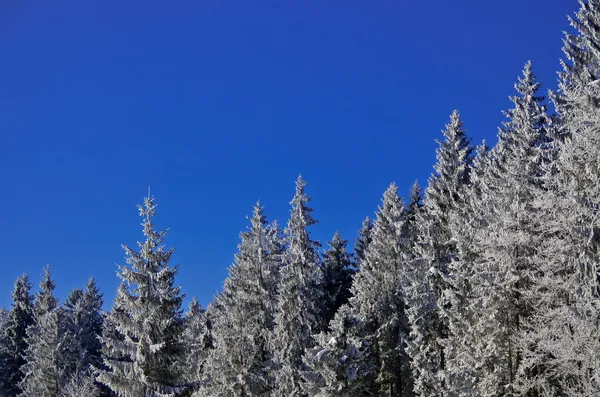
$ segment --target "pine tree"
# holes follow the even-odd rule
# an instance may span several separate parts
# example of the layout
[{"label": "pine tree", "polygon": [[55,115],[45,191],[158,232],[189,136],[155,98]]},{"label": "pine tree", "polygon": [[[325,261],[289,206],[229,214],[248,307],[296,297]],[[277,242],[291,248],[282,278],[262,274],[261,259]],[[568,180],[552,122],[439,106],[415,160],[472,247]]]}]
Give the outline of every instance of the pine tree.
[{"label": "pine tree", "polygon": [[437,162],[427,188],[422,210],[413,209],[413,260],[404,282],[408,307],[407,313],[411,326],[411,340],[409,344],[408,353],[412,360],[412,369],[415,380],[415,392],[421,395],[441,395],[446,388],[445,383],[446,356],[443,341],[448,338],[448,320],[445,310],[449,307],[443,294],[448,288],[449,266],[458,253],[450,223],[452,218],[463,204],[464,188],[468,182],[473,150],[465,131],[459,114],[456,110],[451,114],[450,121],[443,132],[444,140],[438,141]]},{"label": "pine tree", "polygon": [[360,381],[365,384],[373,385],[371,392],[376,395],[405,396],[412,396],[412,378],[410,372],[410,363],[405,351],[405,346],[408,339],[409,326],[405,311],[404,292],[401,287],[401,281],[410,264],[408,253],[409,243],[404,231],[407,216],[405,207],[397,192],[396,184],[391,184],[384,194],[383,202],[378,211],[372,232],[372,240],[368,247],[359,272],[355,276],[352,288],[353,296],[350,300],[353,315],[359,319],[360,323],[358,334],[365,345],[370,346],[372,353],[364,357],[364,365],[367,369],[375,361],[376,371],[364,371],[367,375]]},{"label": "pine tree", "polygon": [[542,180],[547,118],[543,97],[537,95],[540,85],[536,80],[530,63],[526,63],[522,76],[515,85],[518,95],[510,97],[515,107],[505,113],[508,118],[500,132],[499,142],[492,152],[493,160],[481,189],[483,199],[479,206],[486,209],[480,215],[483,226],[474,232],[475,243],[483,253],[475,260],[475,265],[479,270],[470,281],[479,291],[474,301],[479,311],[474,327],[482,336],[485,349],[480,352],[478,360],[482,365],[478,387],[479,393],[486,395],[500,393],[507,396],[516,395],[515,386],[522,357],[518,344],[523,338],[523,325],[531,314],[531,301],[527,296],[532,285],[532,277],[538,270],[540,259],[537,252],[544,242],[540,227],[543,220],[536,206],[537,199],[546,196]]},{"label": "pine tree", "polygon": [[336,232],[329,243],[328,241],[329,249],[324,252],[322,269],[323,277],[323,284],[322,289],[324,294],[323,329],[328,329],[329,323],[333,318],[338,309],[344,304],[348,302],[353,273],[352,267],[353,261],[352,255],[347,252],[346,248],[348,241],[343,239],[340,233]]},{"label": "pine tree", "polygon": [[529,332],[523,342],[523,380],[519,389],[540,395],[591,396],[600,394],[600,386],[597,380],[600,376],[600,344],[597,336],[600,332],[598,317],[600,312],[599,289],[600,272],[599,268],[600,229],[598,219],[600,184],[598,169],[600,159],[597,148],[600,143],[598,124],[600,120],[600,87],[599,83],[600,37],[598,30],[600,22],[600,2],[596,0],[580,1],[581,7],[575,18],[569,19],[576,32],[566,35],[563,50],[566,56],[559,82],[560,93],[553,98],[561,119],[556,165],[547,175],[546,181],[548,194],[539,203],[541,209],[546,215],[543,227],[544,243],[538,250],[544,254],[539,263],[543,264],[543,271],[535,275],[534,289],[528,296],[537,302],[535,313],[525,325]]},{"label": "pine tree", "polygon": [[3,331],[2,340],[2,351],[0,352],[2,363],[0,374],[0,395],[8,397],[12,397],[17,396],[20,392],[19,385],[23,376],[21,368],[25,363],[24,355],[27,348],[27,336],[26,331],[33,323],[33,297],[30,292],[32,287],[28,276],[24,274],[16,280],[12,294],[12,305]]},{"label": "pine tree", "polygon": [[357,264],[360,268],[360,264],[365,258],[366,251],[368,247],[372,240],[372,235],[373,223],[371,219],[367,216],[362,222],[362,226],[358,233],[358,236],[355,242],[354,250],[357,260]]},{"label": "pine tree", "polygon": [[23,397],[56,397],[60,390],[61,371],[60,364],[60,313],[57,299],[53,294],[55,283],[51,278],[50,269],[46,266],[39,286],[40,290],[34,302],[34,323],[27,330],[27,341],[28,345],[25,354],[26,363],[20,368],[24,376],[19,385]]},{"label": "pine tree", "polygon": [[184,392],[185,388],[181,386],[181,376],[178,372],[180,362],[183,357],[183,347],[181,343],[184,326],[181,309],[182,299],[180,288],[173,286],[178,267],[172,267],[168,264],[174,249],[167,249],[162,245],[167,231],[156,231],[152,222],[156,209],[155,198],[149,195],[145,198],[143,206],[138,206],[140,215],[143,219],[143,231],[146,241],[139,244],[139,252],[125,246],[129,267],[121,266],[119,276],[122,282],[117,291],[114,306],[105,323],[102,340],[105,356],[104,363],[108,369],[96,368],[97,380],[106,385],[119,396],[175,396]]},{"label": "pine tree", "polygon": [[198,302],[195,296],[190,303],[185,318],[185,329],[183,335],[183,343],[186,349],[181,370],[185,381],[191,384],[196,388],[198,388],[203,378],[206,357],[208,354],[208,347],[205,340],[208,331],[205,311]]},{"label": "pine tree", "polygon": [[94,279],[90,278],[86,285],[85,290],[75,289],[71,291],[64,304],[64,319],[61,334],[62,359],[65,370],[64,376],[71,385],[85,385],[90,374],[91,367],[98,367],[102,366],[101,347],[99,337],[102,333],[102,329],[104,318],[102,312],[103,299]]},{"label": "pine tree", "polygon": [[286,230],[287,248],[284,254],[280,280],[274,331],[272,336],[275,362],[275,385],[274,396],[304,396],[302,374],[308,369],[302,359],[305,349],[312,348],[315,343],[313,335],[319,332],[322,322],[322,300],[320,263],[317,253],[318,243],[310,239],[308,227],[316,223],[311,214],[312,210],[308,205],[311,199],[305,193],[306,182],[300,176],[296,183],[296,193],[291,203],[291,212]]},{"label": "pine tree", "polygon": [[213,333],[215,349],[211,350],[207,359],[208,376],[210,385],[207,395],[216,396],[262,396],[271,389],[273,383],[268,370],[272,360],[269,344],[269,334],[273,331],[275,302],[279,263],[281,256],[277,240],[273,241],[262,206],[258,202],[254,208],[249,229],[243,232],[234,263],[231,267],[222,292],[217,296],[215,305],[217,309],[213,321]]}]

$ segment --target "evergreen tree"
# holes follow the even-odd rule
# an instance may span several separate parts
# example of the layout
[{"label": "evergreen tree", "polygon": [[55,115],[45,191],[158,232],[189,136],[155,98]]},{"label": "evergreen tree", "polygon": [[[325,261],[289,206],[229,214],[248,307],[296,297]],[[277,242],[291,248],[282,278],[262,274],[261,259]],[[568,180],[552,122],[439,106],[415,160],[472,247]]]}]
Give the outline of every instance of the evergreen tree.
[{"label": "evergreen tree", "polygon": [[258,202],[254,208],[249,229],[242,233],[234,263],[230,268],[223,290],[216,298],[216,312],[213,320],[215,349],[211,350],[207,359],[208,376],[210,385],[207,395],[214,396],[256,396],[265,395],[272,387],[269,371],[272,359],[269,346],[269,335],[273,330],[274,323],[275,297],[281,254],[277,240],[273,241],[261,206]]},{"label": "evergreen tree", "polygon": [[360,268],[360,264],[365,258],[366,251],[368,247],[372,240],[372,235],[373,223],[371,219],[367,216],[362,222],[362,226],[358,233],[358,236],[355,242],[354,250],[357,260],[357,264]]},{"label": "evergreen tree", "polygon": [[533,275],[539,271],[540,259],[537,252],[543,245],[543,235],[539,232],[542,219],[536,205],[537,199],[546,196],[542,180],[547,118],[543,97],[537,95],[540,85],[536,80],[530,63],[526,63],[523,75],[515,85],[518,95],[510,97],[515,107],[505,113],[509,120],[500,131],[499,143],[492,152],[493,160],[488,170],[485,182],[481,185],[482,199],[480,203],[480,222],[484,226],[475,230],[474,237],[475,243],[483,253],[474,261],[478,271],[471,279],[471,283],[478,291],[473,301],[479,311],[473,328],[482,334],[483,348],[478,356],[481,367],[478,392],[484,395],[502,394],[507,396],[516,395],[517,372],[521,364],[522,352],[516,345],[523,339],[523,325],[531,314],[532,301],[527,296],[531,288]]},{"label": "evergreen tree", "polygon": [[152,222],[156,209],[154,198],[150,195],[144,199],[144,206],[138,206],[140,215],[143,219],[143,232],[146,239],[144,243],[138,243],[140,250],[136,251],[124,245],[130,267],[121,266],[119,276],[122,282],[117,291],[114,307],[105,324],[102,340],[105,356],[104,363],[108,369],[96,368],[97,380],[106,385],[119,396],[177,396],[185,391],[178,368],[183,356],[183,347],[181,343],[184,326],[181,310],[182,298],[179,287],[173,286],[178,267],[172,267],[168,264],[174,249],[167,249],[162,245],[167,231],[156,231]]},{"label": "evergreen tree", "polygon": [[276,365],[275,372],[275,396],[304,396],[302,374],[308,369],[302,359],[305,350],[314,347],[314,335],[319,332],[322,322],[322,293],[320,289],[322,277],[317,253],[318,243],[310,239],[308,227],[316,223],[311,214],[312,210],[308,205],[311,199],[305,193],[306,182],[300,176],[296,183],[296,193],[291,203],[291,214],[286,230],[287,248],[284,254],[279,287],[279,291],[273,336],[273,346]]},{"label": "evergreen tree", "polygon": [[32,287],[28,276],[25,273],[16,280],[12,294],[12,305],[5,324],[3,328],[2,343],[0,354],[1,363],[0,372],[0,395],[8,397],[12,397],[17,396],[20,392],[19,385],[22,379],[23,375],[21,368],[25,363],[24,355],[27,348],[27,336],[26,331],[33,323],[33,297],[30,292]]},{"label": "evergreen tree", "polygon": [[324,294],[323,329],[328,329],[329,323],[333,318],[338,309],[350,299],[350,289],[352,282],[353,271],[351,267],[353,262],[352,255],[347,252],[346,248],[348,241],[344,240],[339,232],[336,232],[329,243],[328,241],[329,249],[324,252],[322,269],[323,277],[323,284],[322,289]]},{"label": "evergreen tree", "polygon": [[183,335],[183,343],[185,347],[185,356],[182,365],[181,371],[185,381],[193,385],[197,389],[203,377],[206,358],[209,346],[206,346],[205,338],[208,332],[205,311],[201,306],[195,296],[190,303],[188,311],[185,317],[185,329]]},{"label": "evergreen tree", "polygon": [[34,302],[34,322],[27,330],[27,348],[25,352],[25,364],[20,368],[24,376],[19,385],[23,397],[54,397],[58,395],[60,390],[60,382],[62,373],[59,350],[60,346],[60,313],[57,299],[53,294],[55,283],[51,278],[50,269],[46,266],[39,286],[40,290]]},{"label": "evergreen tree", "polygon": [[353,315],[359,319],[360,323],[358,334],[366,346],[371,346],[372,354],[364,356],[364,368],[369,368],[374,361],[376,371],[364,370],[366,376],[360,380],[363,384],[373,385],[371,392],[376,395],[405,396],[412,396],[412,377],[410,373],[410,363],[405,351],[405,346],[408,339],[409,326],[405,311],[404,292],[401,287],[401,281],[410,264],[408,253],[408,239],[404,232],[407,215],[405,207],[397,192],[396,184],[391,184],[384,194],[383,201],[377,214],[372,233],[372,240],[368,247],[360,271],[356,274],[352,287],[353,296],[350,300]]},{"label": "evergreen tree", "polygon": [[103,299],[94,279],[90,278],[86,285],[85,290],[75,289],[71,291],[64,304],[64,318],[61,335],[62,359],[65,370],[64,377],[73,379],[68,381],[72,386],[79,385],[85,385],[90,375],[90,368],[102,366],[101,347],[99,337],[102,333],[103,322],[104,318],[102,312]]},{"label": "evergreen tree", "polygon": [[449,306],[444,297],[444,292],[448,287],[449,266],[458,253],[450,223],[463,203],[464,187],[468,182],[472,149],[459,114],[456,110],[451,114],[450,121],[443,132],[444,140],[438,141],[437,162],[427,188],[422,211],[413,208],[413,243],[414,259],[404,281],[408,308],[407,313],[411,326],[411,339],[408,350],[413,366],[412,371],[415,378],[415,391],[421,395],[441,395],[445,388],[445,363],[444,340],[448,338],[448,320],[445,311]]}]

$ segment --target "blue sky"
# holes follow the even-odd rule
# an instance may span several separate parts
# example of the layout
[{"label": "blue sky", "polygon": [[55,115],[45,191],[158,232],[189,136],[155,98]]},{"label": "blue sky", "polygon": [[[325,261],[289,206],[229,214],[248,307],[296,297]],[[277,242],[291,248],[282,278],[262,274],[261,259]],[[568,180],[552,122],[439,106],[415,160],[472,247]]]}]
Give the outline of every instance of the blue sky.
[{"label": "blue sky", "polygon": [[221,286],[254,203],[260,198],[270,219],[286,221],[297,175],[303,173],[319,224],[312,228],[312,236],[324,243],[337,230],[353,241],[363,218],[374,213],[385,188],[394,180],[405,195],[415,178],[424,185],[435,161],[435,141],[454,107],[458,109],[475,144],[485,137],[493,143],[516,78],[529,58],[545,88],[554,88],[561,55],[562,31],[568,29],[567,15],[576,12],[576,0],[432,1],[259,1],[207,0],[157,1],[3,0],[0,5],[0,158],[4,188],[0,198],[0,239],[4,248],[0,264],[0,305],[9,306],[13,280],[25,270],[36,285],[43,266],[50,263],[60,299],[94,275],[110,307],[118,281],[115,270],[124,260],[121,244],[132,245],[142,237],[136,208],[151,185],[158,202],[157,226],[171,228],[166,243],[178,249],[173,261],[181,266],[178,281],[188,296],[197,295],[204,306]]}]

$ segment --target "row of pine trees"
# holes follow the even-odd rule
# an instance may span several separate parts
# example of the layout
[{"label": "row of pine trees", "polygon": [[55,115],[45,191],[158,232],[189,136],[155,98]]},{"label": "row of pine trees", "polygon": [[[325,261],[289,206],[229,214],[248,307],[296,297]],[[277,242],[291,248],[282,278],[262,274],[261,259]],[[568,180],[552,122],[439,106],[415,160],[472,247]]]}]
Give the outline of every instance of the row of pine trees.
[{"label": "row of pine trees", "polygon": [[381,397],[442,396],[578,396],[600,396],[600,0],[581,0],[579,13],[571,21],[575,33],[565,35],[564,50],[566,57],[559,79],[559,90],[544,98],[530,62],[526,64],[494,147],[472,146],[458,112],[453,112],[440,140],[435,169],[423,194],[416,183],[405,201],[394,183],[386,190],[374,219],[365,219],[352,251],[338,232],[324,249],[310,236],[309,227],[315,223],[304,179],[298,178],[286,227],[267,221],[261,203],[256,204],[221,292],[205,310],[193,299],[185,316],[181,310],[183,294],[175,282],[178,267],[168,264],[173,251],[164,246],[165,231],[157,231],[152,223],[156,205],[150,194],[139,208],[145,239],[136,249],[126,248],[127,265],[120,267],[120,283],[111,311],[102,311],[102,296],[92,278],[84,288],[73,290],[61,305],[53,295],[54,283],[46,267],[37,294],[32,297],[30,280],[25,274],[15,282],[12,307],[0,313],[0,394],[7,397],[108,396],[138,397],[179,396],[258,396]]}]

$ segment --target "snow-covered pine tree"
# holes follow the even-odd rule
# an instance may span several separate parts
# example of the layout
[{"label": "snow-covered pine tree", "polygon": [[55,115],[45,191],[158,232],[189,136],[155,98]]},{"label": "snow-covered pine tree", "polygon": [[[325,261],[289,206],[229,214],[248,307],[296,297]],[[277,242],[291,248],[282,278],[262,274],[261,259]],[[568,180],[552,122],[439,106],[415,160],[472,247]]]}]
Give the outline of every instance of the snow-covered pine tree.
[{"label": "snow-covered pine tree", "polygon": [[89,278],[84,290],[76,289],[71,291],[64,304],[64,317],[61,327],[61,355],[65,372],[63,376],[72,387],[79,386],[84,387],[90,375],[91,367],[98,367],[102,366],[101,347],[99,337],[102,333],[102,328],[104,317],[102,311],[103,300],[94,278]]},{"label": "snow-covered pine tree", "polygon": [[362,222],[362,226],[358,233],[355,243],[354,248],[354,252],[356,256],[356,264],[359,269],[360,265],[365,258],[366,251],[368,246],[372,240],[372,235],[373,223],[371,219],[367,216]]},{"label": "snow-covered pine tree", "polygon": [[191,388],[198,389],[203,378],[205,363],[208,352],[209,346],[206,346],[206,338],[208,334],[206,312],[201,306],[196,297],[194,297],[189,305],[188,311],[185,316],[185,329],[183,335],[183,344],[185,348],[184,360],[181,363],[181,372],[185,381],[193,386]]},{"label": "snow-covered pine tree", "polygon": [[23,274],[16,280],[12,294],[12,305],[3,331],[0,355],[1,364],[0,373],[0,395],[8,397],[15,397],[20,393],[19,384],[21,382],[23,375],[21,368],[25,363],[24,355],[27,348],[27,336],[26,331],[33,323],[33,301],[34,297],[31,294],[31,284],[27,274]]},{"label": "snow-covered pine tree", "polygon": [[34,304],[34,322],[27,330],[27,341],[28,345],[24,356],[26,363],[20,368],[24,376],[19,385],[22,392],[19,396],[28,397],[57,397],[60,390],[61,371],[60,352],[60,312],[57,299],[53,294],[55,284],[51,277],[49,266],[46,266],[39,286],[40,290],[36,297]]},{"label": "snow-covered pine tree", "polygon": [[306,183],[300,175],[296,182],[296,193],[291,202],[291,213],[285,233],[286,237],[286,250],[283,257],[283,264],[280,270],[279,292],[275,320],[274,331],[272,335],[272,345],[276,367],[274,372],[276,389],[272,392],[274,396],[286,397],[291,396],[304,396],[302,374],[308,369],[303,360],[304,351],[315,346],[314,335],[318,333],[322,324],[322,293],[321,288],[322,278],[319,258],[317,252],[319,244],[311,239],[308,227],[316,223],[311,214],[312,210],[309,206],[310,198],[305,192]]},{"label": "snow-covered pine tree", "polygon": [[421,395],[442,395],[445,388],[445,365],[446,361],[444,344],[448,336],[448,319],[445,310],[449,308],[444,296],[444,291],[449,288],[448,284],[449,266],[458,253],[451,227],[451,218],[457,214],[464,201],[464,190],[467,185],[473,150],[459,114],[456,110],[450,115],[450,121],[443,132],[444,140],[438,142],[439,146],[436,152],[437,162],[425,193],[423,208],[419,211],[414,210],[413,243],[414,258],[403,282],[406,290],[407,315],[411,324],[411,340],[407,350],[412,362],[412,371],[415,378],[415,392]]},{"label": "snow-covered pine tree", "polygon": [[213,335],[215,348],[209,352],[206,363],[208,383],[207,390],[202,392],[208,396],[262,396],[269,392],[273,385],[269,372],[272,358],[269,346],[269,335],[273,332],[275,301],[279,265],[281,254],[278,242],[271,239],[275,236],[269,231],[263,208],[259,202],[254,207],[248,230],[242,232],[234,264],[229,268],[229,274],[224,284],[223,291],[216,297],[213,321]]},{"label": "snow-covered pine tree", "polygon": [[346,251],[348,241],[343,239],[342,235],[338,232],[335,232],[332,240],[328,242],[329,248],[324,252],[322,269],[323,277],[323,284],[322,288],[324,295],[324,307],[322,316],[323,320],[323,329],[327,330],[337,311],[343,304],[347,303],[350,296],[350,288],[352,283],[353,271],[352,267],[353,261],[352,254]]},{"label": "snow-covered pine tree", "polygon": [[479,203],[481,227],[474,231],[474,241],[481,253],[475,260],[476,271],[469,282],[478,290],[473,302],[478,310],[473,327],[482,337],[482,347],[477,358],[481,367],[477,387],[477,394],[515,396],[518,370],[521,364],[522,352],[516,345],[524,338],[523,325],[531,315],[532,305],[527,296],[532,285],[532,275],[539,271],[540,261],[538,250],[543,247],[544,237],[540,231],[543,220],[535,202],[546,195],[542,179],[542,163],[545,157],[546,127],[548,120],[545,110],[544,98],[538,95],[539,85],[532,70],[531,63],[526,63],[522,76],[515,85],[518,95],[510,97],[515,107],[505,113],[509,119],[500,130],[499,142],[492,152],[492,163],[481,186],[482,199]]},{"label": "snow-covered pine tree", "polygon": [[406,210],[395,184],[391,184],[384,194],[382,204],[379,208],[372,232],[372,240],[369,245],[359,271],[355,276],[351,291],[353,296],[350,300],[353,315],[360,319],[358,334],[364,344],[370,346],[371,354],[362,356],[366,369],[374,362],[375,371],[362,371],[366,374],[359,382],[374,386],[370,392],[375,395],[412,396],[413,384],[409,359],[405,351],[405,346],[408,339],[409,326],[405,311],[404,292],[401,287],[403,275],[410,263],[409,240],[405,234]]},{"label": "snow-covered pine tree", "polygon": [[545,265],[535,281],[533,293],[537,303],[535,314],[527,324],[528,333],[523,358],[524,381],[519,388],[539,395],[592,396],[600,394],[600,363],[599,322],[600,304],[599,300],[600,238],[600,177],[598,172],[600,136],[598,129],[600,122],[600,31],[600,0],[580,1],[580,8],[575,18],[570,19],[575,32],[566,36],[563,49],[566,55],[559,81],[560,93],[553,98],[562,120],[561,129],[562,141],[559,148],[555,170],[547,179],[548,196],[539,202],[546,216],[543,233],[545,237],[545,261],[540,262]]},{"label": "snow-covered pine tree", "polygon": [[97,380],[107,386],[120,396],[134,397],[177,396],[185,391],[179,371],[180,363],[183,358],[182,334],[184,329],[184,323],[181,310],[182,298],[179,287],[174,286],[177,268],[168,265],[174,249],[166,249],[163,244],[167,231],[155,231],[152,219],[155,215],[156,209],[155,198],[149,194],[145,199],[143,206],[138,206],[140,215],[143,219],[143,233],[146,238],[145,242],[139,242],[139,252],[125,246],[126,260],[130,267],[122,266],[119,273],[122,282],[117,291],[114,306],[105,323],[102,340],[105,357],[104,363],[108,369],[96,368]]}]

